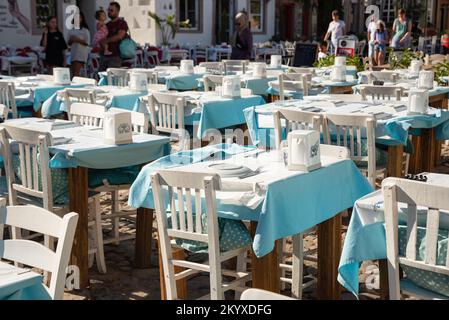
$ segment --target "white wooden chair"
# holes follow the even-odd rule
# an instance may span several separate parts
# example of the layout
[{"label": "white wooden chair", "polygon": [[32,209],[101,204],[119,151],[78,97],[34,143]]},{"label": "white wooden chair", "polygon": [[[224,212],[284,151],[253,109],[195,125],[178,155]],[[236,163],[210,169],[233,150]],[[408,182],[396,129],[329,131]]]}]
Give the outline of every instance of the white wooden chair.
[{"label": "white wooden chair", "polygon": [[80,125],[90,126],[97,127],[103,127],[104,115],[106,111],[106,107],[105,106],[87,103],[71,103],[68,109],[68,115],[70,120]]},{"label": "white wooden chair", "polygon": [[[331,114],[327,113],[325,117],[327,131],[326,136],[328,141],[339,146],[349,147],[351,159],[359,163],[366,163],[367,165],[366,169],[362,167],[361,171],[364,172],[372,186],[375,187],[376,178],[378,174],[385,172],[385,169],[376,170],[376,158],[375,135],[375,131],[376,121],[374,115],[340,114]],[[331,125],[335,126],[336,142],[332,141],[331,138],[330,127]],[[362,145],[362,139],[366,138],[367,148],[367,154],[363,154]],[[366,133],[366,137],[362,136]]]},{"label": "white wooden chair", "polygon": [[395,84],[398,82],[399,78],[399,74],[393,71],[370,71],[367,76],[369,85],[373,85],[373,81],[380,81],[387,82]]},{"label": "white wooden chair", "polygon": [[0,104],[2,104],[6,106],[14,119],[18,118],[18,114],[15,95],[15,87],[14,82],[0,81]]},{"label": "white wooden chair", "polygon": [[227,75],[231,74],[240,73],[245,74],[249,64],[249,61],[245,60],[222,60],[223,65],[224,69],[224,73]]},{"label": "white wooden chair", "polygon": [[207,73],[220,75],[224,75],[224,64],[221,62],[203,62],[199,64],[200,67],[205,68]]},{"label": "white wooden chair", "polygon": [[[245,247],[227,252],[220,252],[218,222],[216,203],[216,191],[222,190],[220,176],[207,173],[160,170],[152,175],[152,187],[157,218],[160,245],[166,290],[168,300],[174,300],[178,298],[176,286],[176,280],[182,279],[201,272],[210,272],[210,296],[212,300],[224,300],[224,291],[233,290],[238,291],[244,288],[246,283],[251,280],[251,274],[246,271],[246,253],[249,248]],[[171,239],[178,239],[198,241],[208,244],[209,264],[203,264],[182,260],[173,259]],[[221,263],[237,256],[237,271],[222,270]],[[171,215],[171,226],[168,225],[165,203],[170,203],[172,208],[180,208],[178,217],[176,212]],[[207,221],[207,234],[202,225],[202,214],[205,211]],[[235,281],[223,284],[222,275],[233,277]],[[174,266],[188,269],[179,273],[175,273]],[[205,198],[205,210],[201,210],[202,192]],[[168,200],[164,193],[168,187]]]},{"label": "white wooden chair", "polygon": [[69,120],[70,118],[70,113],[71,105],[74,103],[84,103],[95,104],[96,102],[96,95],[94,90],[90,89],[67,88],[63,90],[64,103],[66,107],[69,112]]},{"label": "white wooden chair", "polygon": [[107,70],[107,74],[108,84],[111,85],[122,87],[126,87],[128,86],[129,78],[129,69],[115,68],[110,68],[108,69]]},{"label": "white wooden chair", "polygon": [[360,93],[362,97],[362,100],[367,101],[369,95],[372,100],[392,100],[401,101],[401,97],[403,96],[403,88],[392,86],[381,86],[369,85],[365,85],[360,88]]},{"label": "white wooden chair", "polygon": [[128,72],[129,74],[134,73],[142,73],[146,75],[147,77],[147,83],[150,84],[158,84],[158,74],[156,71],[147,69],[131,69],[133,70],[128,70]]},{"label": "white wooden chair", "polygon": [[[443,299],[448,300],[449,298],[417,286],[409,280],[400,281],[400,264],[406,266],[424,271],[442,275],[449,276],[449,249],[447,254],[445,265],[437,265],[440,218],[442,214],[439,210],[449,211],[449,188],[426,183],[394,178],[388,178],[383,181],[382,187],[385,204],[385,218],[389,287],[390,300],[401,300],[401,294],[419,297],[419,298],[436,300]],[[425,256],[424,261],[417,260],[418,220],[417,207],[428,209],[427,214],[425,242]],[[407,204],[407,238],[405,256],[399,256],[398,215],[398,203]]]},{"label": "white wooden chair", "polygon": [[185,128],[184,122],[186,103],[187,105],[186,99],[174,93],[154,93],[148,96],[148,105],[151,116],[151,125],[153,134],[158,134],[160,133],[169,134],[174,141],[179,141],[181,145],[181,149],[188,149],[190,138]]},{"label": "white wooden chair", "polygon": [[72,84],[77,85],[77,84],[81,84],[95,86],[97,85],[97,81],[96,80],[91,78],[77,77],[73,77],[72,82]]},{"label": "white wooden chair", "polygon": [[216,75],[205,75],[203,76],[204,90],[206,92],[213,91],[217,86],[221,86],[222,85],[224,76]]},{"label": "white wooden chair", "polygon": [[309,78],[308,74],[287,73],[279,75],[278,83],[274,82],[270,83],[273,88],[279,90],[279,99],[283,102],[286,98],[286,92],[288,91],[296,93],[301,93],[305,96],[308,96],[310,85]]},{"label": "white wooden chair", "polygon": [[[52,180],[52,172],[48,165],[50,157],[49,148],[52,144],[52,138],[51,134],[22,128],[5,127],[0,129],[0,140],[4,149],[3,155],[4,159],[9,199],[9,205],[33,205],[41,207],[57,215],[62,216],[69,212],[68,206],[58,206],[54,204]],[[100,212],[95,211],[91,214],[89,226],[94,228],[94,244],[89,252],[90,255],[95,254],[98,269],[100,273],[106,273],[106,267],[102,242],[103,238],[101,230],[101,219]],[[13,152],[10,144],[10,140],[14,141],[18,144],[20,168],[20,177],[16,178],[13,165]],[[96,195],[89,198],[95,209],[100,206],[100,198]],[[45,243],[47,247],[51,249],[55,243],[50,237],[45,237]]]},{"label": "white wooden chair", "polygon": [[[66,277],[66,269],[68,265],[77,223],[78,221],[78,213],[71,213],[67,214],[62,218],[42,208],[31,206],[11,206],[9,207],[2,207],[0,211],[0,246],[2,249],[0,252],[0,260],[5,260],[43,270],[51,274],[51,279],[48,287],[44,286],[51,298],[55,300],[63,300]],[[10,227],[14,230],[13,235],[20,234],[22,230],[34,232],[58,239],[57,246],[55,251],[50,250],[46,247],[36,242],[15,237],[8,240],[3,239],[2,230],[5,225]]]},{"label": "white wooden chair", "polygon": [[245,301],[249,300],[254,301],[264,301],[283,300],[297,300],[293,298],[267,291],[259,289],[247,289],[242,293],[241,298],[240,300]]},{"label": "white wooden chair", "polygon": [[199,62],[198,64],[199,61],[208,62],[209,57],[209,52],[207,47],[195,47],[193,51],[193,56],[195,60],[195,62],[198,66]]}]

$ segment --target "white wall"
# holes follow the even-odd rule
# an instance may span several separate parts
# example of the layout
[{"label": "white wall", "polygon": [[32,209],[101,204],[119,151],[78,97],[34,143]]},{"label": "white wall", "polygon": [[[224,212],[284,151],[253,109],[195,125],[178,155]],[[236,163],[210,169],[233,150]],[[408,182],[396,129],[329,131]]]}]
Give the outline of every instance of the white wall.
[{"label": "white wall", "polygon": [[[255,34],[253,38],[254,43],[263,42],[267,41],[271,39],[275,33],[275,4],[276,0],[267,0],[266,10],[265,15],[266,13],[266,31],[262,34]],[[237,0],[237,11],[243,11],[241,10],[249,11],[248,4],[248,0]]]}]

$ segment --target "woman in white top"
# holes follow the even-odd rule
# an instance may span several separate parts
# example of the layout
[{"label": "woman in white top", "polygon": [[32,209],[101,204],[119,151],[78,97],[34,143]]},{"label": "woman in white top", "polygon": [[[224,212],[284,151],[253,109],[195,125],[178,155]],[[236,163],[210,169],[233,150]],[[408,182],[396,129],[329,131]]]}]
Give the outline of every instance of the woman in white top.
[{"label": "woman in white top", "polygon": [[83,13],[79,13],[79,25],[69,31],[68,36],[68,43],[71,47],[71,66],[72,76],[75,77],[80,76],[81,70],[86,64],[88,60],[89,52],[90,48],[89,47],[91,41],[89,29],[87,24]]},{"label": "woman in white top", "polygon": [[333,52],[336,53],[336,49],[338,45],[338,38],[344,36],[346,33],[346,29],[345,22],[339,19],[339,14],[336,10],[332,12],[332,19],[334,19],[330,22],[329,27],[324,39],[326,42],[331,36],[331,41],[333,48]]}]

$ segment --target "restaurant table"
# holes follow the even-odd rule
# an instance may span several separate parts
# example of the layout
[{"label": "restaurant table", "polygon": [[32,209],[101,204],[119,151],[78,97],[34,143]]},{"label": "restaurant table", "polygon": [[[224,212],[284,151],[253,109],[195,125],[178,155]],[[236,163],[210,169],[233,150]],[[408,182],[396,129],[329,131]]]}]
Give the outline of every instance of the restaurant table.
[{"label": "restaurant table", "polygon": [[43,276],[28,269],[19,268],[12,265],[0,261],[0,300],[52,300],[48,292],[43,285]]},{"label": "restaurant table", "polygon": [[[131,90],[127,87],[107,86],[88,86],[88,85],[83,88],[95,91],[96,97],[96,104],[103,105],[108,108],[118,108],[132,111],[139,99],[144,96],[148,95],[148,92],[136,92]],[[43,103],[41,111],[43,118],[47,118],[69,111],[63,100],[63,90],[59,90]]]},{"label": "restaurant table", "polygon": [[436,160],[435,151],[438,141],[449,139],[449,112],[444,110],[431,108],[428,115],[407,115],[406,101],[397,102],[393,101],[388,101],[383,104],[371,101],[362,101],[360,95],[320,95],[305,97],[306,100],[293,100],[274,103],[246,109],[245,116],[253,144],[268,147],[273,146],[274,134],[273,110],[278,107],[291,106],[305,111],[323,113],[342,113],[346,114],[359,113],[373,114],[376,118],[376,143],[386,146],[388,150],[388,163],[387,167],[388,175],[398,177],[402,176],[404,147],[408,145],[410,133],[414,135],[412,143],[415,149],[410,158],[410,173],[430,172],[434,169]]},{"label": "restaurant table", "polygon": [[[206,136],[208,130],[214,130],[229,128],[235,126],[241,125],[246,123],[243,110],[251,106],[257,106],[266,103],[262,96],[254,95],[249,95],[238,98],[226,98],[219,95],[215,92],[205,92],[194,91],[190,92],[184,92],[172,93],[186,98],[187,102],[187,108],[185,108],[185,126],[198,126],[195,136],[200,139]],[[134,111],[144,112],[147,107],[148,101],[148,97],[143,97],[134,108]]]},{"label": "restaurant table", "polygon": [[[53,138],[53,145],[48,149],[53,156],[48,163],[51,169],[68,169],[70,211],[78,213],[79,217],[72,253],[72,263],[80,268],[80,279],[81,287],[85,288],[88,284],[88,169],[113,169],[146,164],[169,154],[170,150],[170,141],[168,137],[145,134],[133,134],[133,144],[115,145],[107,144],[103,139],[103,132],[101,128],[77,126],[67,121],[57,120],[49,120],[34,118],[7,120],[0,126],[27,128],[50,132]],[[147,217],[138,214],[137,221],[137,229],[141,228],[141,224],[146,222]],[[51,125],[56,126],[61,127],[53,130],[47,128]]]},{"label": "restaurant table", "polygon": [[[318,296],[324,299],[339,299],[340,290],[336,282],[336,272],[341,246],[341,217],[340,213],[353,205],[353,201],[371,192],[373,188],[351,160],[322,156],[322,168],[308,173],[299,171],[289,171],[277,152],[265,152],[252,147],[219,144],[171,155],[144,167],[130,190],[129,205],[150,211],[155,207],[151,190],[151,173],[159,169],[175,168],[179,170],[198,171],[210,171],[209,164],[225,162],[236,165],[245,165],[257,174],[244,178],[228,178],[222,179],[223,186],[230,185],[237,186],[241,183],[252,185],[254,192],[217,192],[217,212],[220,217],[229,219],[251,221],[254,234],[253,245],[253,287],[279,292],[279,268],[277,256],[277,240],[304,232],[317,225],[319,242],[318,257]],[[139,240],[148,242],[151,236],[150,227],[145,240]]]},{"label": "restaurant table", "polygon": [[[384,211],[384,200],[381,189],[358,200],[355,204],[353,209],[352,216],[345,239],[344,245],[339,265],[339,270],[338,281],[349,291],[358,297],[359,291],[359,269],[363,261],[382,260],[387,258],[386,247],[385,222]],[[447,175],[430,173],[426,174],[428,178],[427,184],[434,184],[440,186],[449,187],[449,180]],[[381,278],[388,279],[388,271],[380,266]],[[443,218],[441,222],[440,228],[449,229],[449,222]],[[388,281],[381,281],[381,291],[388,291]]]}]

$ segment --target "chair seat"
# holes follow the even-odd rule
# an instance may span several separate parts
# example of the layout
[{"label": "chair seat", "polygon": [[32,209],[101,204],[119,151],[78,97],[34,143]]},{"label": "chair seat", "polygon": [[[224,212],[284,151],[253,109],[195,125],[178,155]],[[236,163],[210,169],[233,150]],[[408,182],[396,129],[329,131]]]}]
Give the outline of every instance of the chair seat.
[{"label": "chair seat", "polygon": [[[400,266],[406,274],[406,278],[416,286],[420,287],[424,291],[428,290],[439,295],[445,296],[449,300],[449,276],[419,269],[403,265]],[[439,229],[438,246],[437,265],[445,266],[448,247],[449,234],[449,230]],[[426,228],[418,227],[417,242],[417,260],[423,261],[425,256],[425,242]],[[407,226],[399,226],[399,253],[400,257],[405,255],[407,239]]]}]

